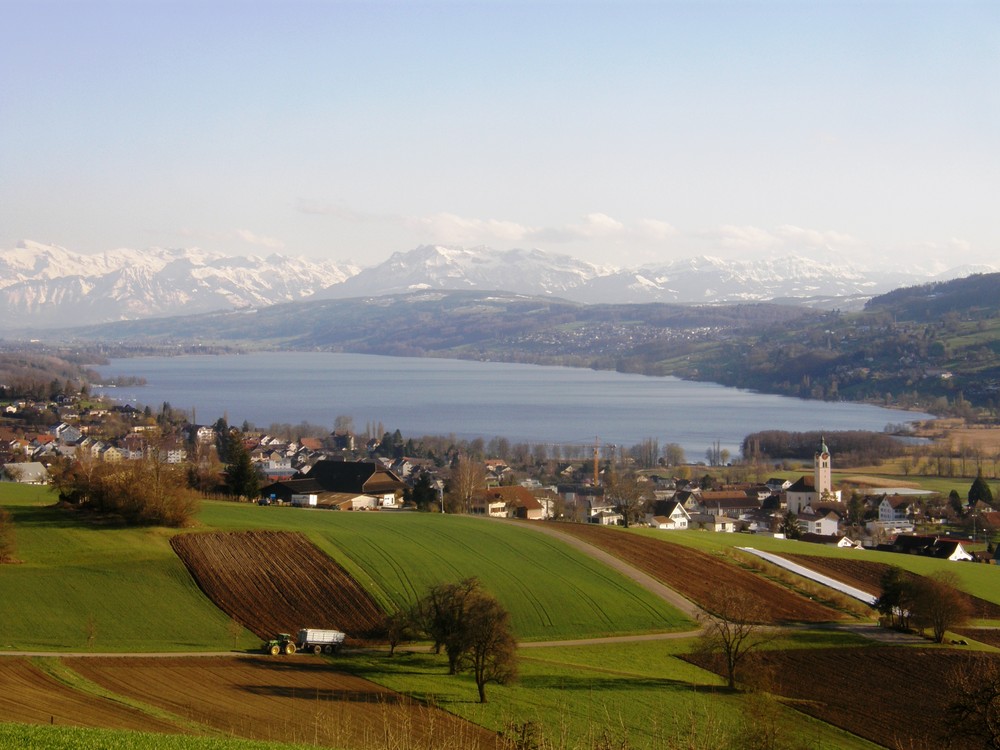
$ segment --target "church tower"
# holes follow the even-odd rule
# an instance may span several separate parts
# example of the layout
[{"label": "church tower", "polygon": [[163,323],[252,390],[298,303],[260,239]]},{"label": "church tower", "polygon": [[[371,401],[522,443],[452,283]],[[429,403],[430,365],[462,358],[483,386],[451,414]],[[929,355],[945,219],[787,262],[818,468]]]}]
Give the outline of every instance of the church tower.
[{"label": "church tower", "polygon": [[833,496],[831,468],[831,456],[828,448],[825,443],[825,438],[822,438],[819,450],[814,456],[814,490],[818,500],[825,500]]}]

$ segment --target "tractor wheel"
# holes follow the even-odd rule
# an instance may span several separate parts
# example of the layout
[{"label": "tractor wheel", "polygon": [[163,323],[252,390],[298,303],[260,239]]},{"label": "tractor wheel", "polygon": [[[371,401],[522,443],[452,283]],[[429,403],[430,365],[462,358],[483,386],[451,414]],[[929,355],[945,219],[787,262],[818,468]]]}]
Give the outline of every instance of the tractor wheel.
[{"label": "tractor wheel", "polygon": [[334,647],[333,646],[328,644],[323,647],[323,649],[324,653],[329,654],[333,653],[334,649]]},{"label": "tractor wheel", "polygon": [[312,648],[314,654],[316,655],[320,655],[323,651],[323,647],[320,645],[314,645]]},{"label": "tractor wheel", "polygon": [[296,647],[294,643],[288,642],[284,648],[285,654],[290,655],[294,654],[296,651]]},{"label": "tractor wheel", "polygon": [[278,656],[281,650],[279,644],[272,644],[268,649],[269,653],[273,656]]}]

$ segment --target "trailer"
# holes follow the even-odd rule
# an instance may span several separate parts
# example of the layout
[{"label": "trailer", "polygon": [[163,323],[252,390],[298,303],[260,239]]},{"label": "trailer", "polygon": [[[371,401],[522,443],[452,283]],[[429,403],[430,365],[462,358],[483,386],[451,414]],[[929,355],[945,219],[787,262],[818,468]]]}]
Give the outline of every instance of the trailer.
[{"label": "trailer", "polygon": [[262,648],[264,652],[276,656],[280,654],[291,655],[299,651],[310,651],[316,654],[326,653],[331,654],[339,651],[346,637],[345,633],[337,630],[323,629],[300,629],[296,638],[286,633],[279,633],[273,638],[264,642]]},{"label": "trailer", "polygon": [[302,629],[298,631],[297,648],[301,650],[310,650],[316,654],[325,653],[329,654],[339,651],[346,637],[345,633],[338,630],[322,629]]}]

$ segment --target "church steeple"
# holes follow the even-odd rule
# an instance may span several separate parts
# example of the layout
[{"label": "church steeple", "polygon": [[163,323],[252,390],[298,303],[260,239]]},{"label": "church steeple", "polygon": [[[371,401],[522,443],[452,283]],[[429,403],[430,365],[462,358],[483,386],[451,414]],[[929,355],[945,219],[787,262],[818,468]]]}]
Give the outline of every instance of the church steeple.
[{"label": "church steeple", "polygon": [[825,435],[821,440],[820,447],[814,457],[814,487],[815,491],[820,498],[830,494],[832,490],[831,457],[830,452],[825,442]]}]

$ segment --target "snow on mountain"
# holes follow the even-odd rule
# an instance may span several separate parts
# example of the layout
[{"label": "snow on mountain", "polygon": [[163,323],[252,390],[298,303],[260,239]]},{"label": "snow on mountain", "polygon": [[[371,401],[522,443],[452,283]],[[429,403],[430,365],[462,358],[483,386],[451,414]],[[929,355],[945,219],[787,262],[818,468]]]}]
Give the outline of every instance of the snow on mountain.
[{"label": "snow on mountain", "polygon": [[657,265],[625,270],[594,280],[587,289],[595,301],[610,302],[619,301],[626,295],[636,302],[710,303],[762,301],[783,298],[842,297],[870,296],[884,290],[877,281],[861,270],[848,266],[836,266],[794,256],[763,260],[724,260],[710,255]]},{"label": "snow on mountain", "polygon": [[[666,302],[684,304],[712,304],[777,300],[845,309],[857,307],[872,296],[895,288],[932,281],[930,274],[873,272],[848,265],[816,261],[795,255],[762,260],[731,260],[705,256],[628,269],[602,267],[536,249],[500,251],[485,247],[469,248],[422,246],[408,252],[400,252],[321,294],[328,297],[375,296],[427,289],[502,290],[524,294],[552,295],[585,303]],[[956,278],[963,274],[957,271],[947,278]]]},{"label": "snow on mountain", "polygon": [[379,265],[366,269],[325,292],[323,296],[342,298],[402,293],[424,289],[461,290],[465,289],[513,291],[524,294],[567,296],[570,291],[581,287],[609,270],[563,255],[536,250],[515,249],[502,251],[482,246],[473,248],[426,245],[407,252],[398,252]]},{"label": "snow on mountain", "polygon": [[114,250],[90,256],[40,243],[22,242],[14,250],[0,251],[0,329],[39,328],[205,312],[320,298],[372,297],[424,290],[493,290],[533,295],[550,295],[585,303],[667,302],[685,304],[713,304],[772,300],[820,307],[857,308],[868,298],[900,287],[951,279],[998,269],[966,266],[947,272],[914,270],[875,271],[795,256],[758,260],[731,260],[705,256],[628,269],[603,267],[541,250],[474,248],[428,245],[395,254],[382,263],[364,270],[279,255],[232,257],[197,249]]},{"label": "snow on mountain", "polygon": [[146,251],[122,249],[91,255],[76,253],[63,248],[24,241],[13,250],[0,252],[0,307],[4,328],[60,326],[203,312],[240,307],[267,305],[304,299],[355,274],[357,269],[278,255],[236,258],[196,249],[153,249]]}]

